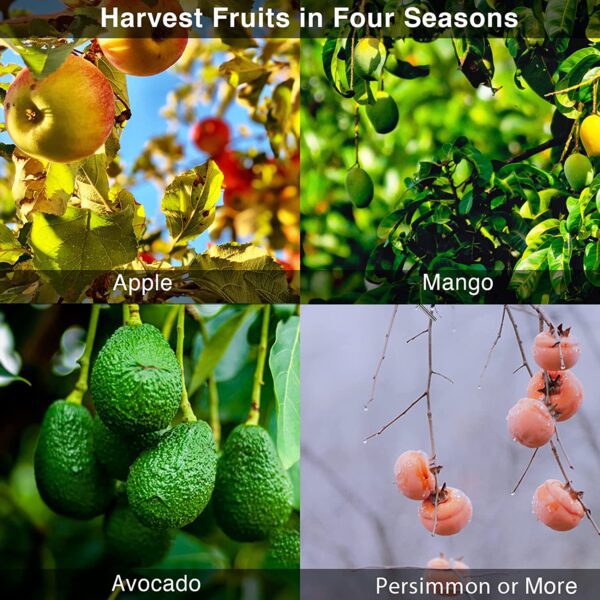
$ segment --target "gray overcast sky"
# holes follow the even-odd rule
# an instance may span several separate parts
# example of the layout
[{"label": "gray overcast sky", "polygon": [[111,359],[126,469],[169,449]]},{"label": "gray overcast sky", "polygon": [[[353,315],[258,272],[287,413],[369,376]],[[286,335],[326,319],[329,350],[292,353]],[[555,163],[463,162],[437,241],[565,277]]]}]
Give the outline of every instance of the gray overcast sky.
[{"label": "gray overcast sky", "polygon": [[[391,419],[424,391],[427,374],[427,336],[407,345],[406,340],[427,327],[427,317],[413,306],[400,307],[378,384],[377,398],[367,413],[363,410],[392,312],[392,306],[306,306],[302,307],[302,563],[305,568],[384,566],[421,566],[440,552],[463,559],[473,568],[580,568],[600,566],[600,540],[586,519],[572,532],[557,533],[540,524],[531,513],[531,498],[536,487],[548,478],[562,479],[548,447],[542,449],[516,496],[509,495],[531,455],[531,451],[513,442],[506,429],[506,411],[525,394],[529,377],[524,369],[512,374],[521,364],[513,332],[508,322],[479,390],[480,373],[498,330],[502,308],[498,306],[439,306],[439,319],[434,326],[434,369],[453,379],[454,385],[437,376],[432,391],[435,433],[439,463],[444,466],[440,479],[468,494],[474,504],[474,517],[469,526],[456,536],[432,538],[417,519],[418,503],[404,498],[394,486],[393,466],[397,456],[407,449],[430,450],[424,402],[379,437],[363,445],[363,439]],[[553,322],[571,325],[582,346],[582,356],[574,371],[586,389],[582,410],[570,420],[560,424],[560,434],[574,464],[573,479],[576,488],[586,490],[585,499],[600,522],[600,404],[596,379],[600,360],[600,307],[543,307]],[[515,313],[532,368],[531,344],[537,332],[537,319],[516,306]]]}]

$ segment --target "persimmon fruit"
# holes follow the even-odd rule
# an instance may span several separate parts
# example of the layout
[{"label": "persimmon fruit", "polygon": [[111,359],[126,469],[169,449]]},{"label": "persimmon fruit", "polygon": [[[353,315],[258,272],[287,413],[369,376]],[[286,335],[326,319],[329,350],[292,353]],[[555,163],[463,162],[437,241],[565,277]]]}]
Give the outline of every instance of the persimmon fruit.
[{"label": "persimmon fruit", "polygon": [[570,370],[560,371],[548,371],[548,390],[546,390],[545,371],[541,370],[535,374],[530,380],[527,390],[527,397],[545,401],[548,391],[549,397],[548,402],[555,412],[556,421],[561,422],[570,419],[579,409],[583,400],[583,387],[581,383],[574,373]]},{"label": "persimmon fruit", "polygon": [[398,488],[407,498],[415,500],[423,500],[427,498],[435,492],[436,484],[434,475],[430,469],[428,456],[423,452],[411,450],[405,452],[399,456],[395,463],[394,470],[396,483]]},{"label": "persimmon fruit", "polygon": [[560,371],[572,368],[579,361],[581,350],[579,344],[574,336],[571,335],[569,329],[565,330],[561,330],[555,332],[545,331],[537,335],[534,341],[532,352],[533,352],[533,357],[538,366],[548,371]]},{"label": "persimmon fruit", "polygon": [[[446,487],[436,495],[432,495],[421,503],[418,513],[421,521],[425,528],[430,532],[443,536],[447,536],[457,534],[466,527],[471,520],[473,512],[472,503],[466,494],[458,489],[450,487]],[[436,505],[436,497],[437,499],[437,520],[435,515]]]},{"label": "persimmon fruit", "polygon": [[555,431],[555,421],[549,410],[542,400],[531,398],[521,398],[509,411],[507,417],[508,428],[511,435],[515,441],[529,448],[538,448],[543,446],[550,441]]},{"label": "persimmon fruit", "polygon": [[568,486],[558,480],[550,479],[541,484],[535,491],[532,502],[533,514],[546,526],[557,531],[567,531],[576,527],[583,518],[585,514],[583,507],[577,498],[577,494]]}]

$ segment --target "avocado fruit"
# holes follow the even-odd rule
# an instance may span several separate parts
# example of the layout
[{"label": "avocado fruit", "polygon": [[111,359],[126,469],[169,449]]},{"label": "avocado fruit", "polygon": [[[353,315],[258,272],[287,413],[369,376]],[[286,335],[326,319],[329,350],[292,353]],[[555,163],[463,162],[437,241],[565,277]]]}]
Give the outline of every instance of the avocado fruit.
[{"label": "avocado fruit", "polygon": [[187,423],[180,423],[163,435],[156,446],[141,453],[131,466],[127,483],[127,493],[130,506],[139,520],[145,525],[155,528],[179,528],[189,524],[197,518],[207,505],[213,492],[215,482],[217,462],[217,451],[212,431],[207,423],[202,421]]},{"label": "avocado fruit", "polygon": [[94,452],[93,420],[91,415],[85,407],[75,403],[59,400],[50,405],[43,419],[34,458],[34,469],[38,489],[43,500],[52,510],[61,515],[78,519],[90,519],[105,512],[114,495],[114,484],[97,459]]},{"label": "avocado fruit", "polygon": [[293,494],[291,481],[280,460],[272,440],[267,431],[260,426],[243,424],[236,427],[230,434],[224,446],[218,465],[214,496],[215,513],[217,522],[226,535],[235,540],[245,542],[266,540],[271,532],[286,523],[292,510]]},{"label": "avocado fruit", "polygon": [[106,548],[109,557],[118,564],[130,567],[149,567],[159,562],[166,556],[173,542],[173,535],[170,529],[153,529],[141,523],[128,505],[126,493],[124,491],[113,508],[105,517],[104,529]]},{"label": "avocado fruit", "polygon": [[135,436],[125,436],[114,432],[107,427],[97,415],[94,419],[94,449],[96,456],[109,475],[113,478],[123,481],[127,479],[130,467],[133,462],[142,451],[156,445],[165,431],[155,431]]},{"label": "avocado fruit", "polygon": [[99,353],[93,367],[91,378],[91,391],[98,415],[109,429],[124,435],[133,435],[164,429],[169,426],[179,407],[182,393],[182,382],[181,371],[175,354],[158,329],[151,324],[122,326],[109,338]]},{"label": "avocado fruit", "polygon": [[298,569],[300,566],[300,532],[296,529],[282,528],[273,532],[269,537],[269,547],[266,553],[264,563],[265,568],[270,569]]}]

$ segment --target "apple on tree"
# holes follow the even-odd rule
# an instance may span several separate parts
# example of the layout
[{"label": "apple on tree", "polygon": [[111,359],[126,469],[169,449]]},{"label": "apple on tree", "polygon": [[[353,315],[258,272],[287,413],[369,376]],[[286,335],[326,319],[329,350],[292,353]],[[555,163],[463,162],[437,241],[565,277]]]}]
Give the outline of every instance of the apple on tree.
[{"label": "apple on tree", "polygon": [[82,58],[71,55],[57,70],[42,80],[36,80],[29,68],[23,68],[8,89],[4,104],[7,131],[18,148],[27,155],[40,160],[53,162],[68,163],[80,161],[97,152],[109,137],[115,121],[115,104],[114,93],[108,80],[95,65]]},{"label": "apple on tree", "polygon": [[[99,45],[106,59],[117,69],[126,74],[136,76],[150,76],[158,74],[166,70],[176,63],[183,54],[187,46],[188,40],[188,30],[178,27],[173,29],[159,28],[153,28],[146,20],[143,28],[134,31],[114,29],[97,39]],[[106,6],[108,10],[116,8],[120,11],[137,12],[150,12],[154,14],[167,13],[181,13],[182,9],[178,0],[159,0],[153,5],[147,4],[142,0],[109,0]]]}]

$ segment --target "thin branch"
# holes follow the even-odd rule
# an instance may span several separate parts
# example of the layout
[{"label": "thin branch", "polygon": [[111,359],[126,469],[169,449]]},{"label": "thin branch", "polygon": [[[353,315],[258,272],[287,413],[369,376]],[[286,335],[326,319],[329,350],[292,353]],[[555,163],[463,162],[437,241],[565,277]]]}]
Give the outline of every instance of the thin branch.
[{"label": "thin branch", "polygon": [[549,319],[542,309],[534,305],[530,305],[532,309],[536,312],[538,316],[549,328],[554,329],[555,329],[553,322]]},{"label": "thin branch", "polygon": [[504,165],[508,165],[518,163],[528,159],[548,149],[562,145],[563,139],[555,139],[553,138],[535,147],[529,149],[511,158],[504,162]]},{"label": "thin branch", "polygon": [[435,371],[434,370],[431,374],[436,375],[448,381],[449,383],[454,384],[454,381],[445,375],[439,372]]},{"label": "thin branch", "polygon": [[426,329],[407,340],[406,343],[408,344],[422,336],[428,333],[428,330]]},{"label": "thin branch", "polygon": [[482,380],[491,360],[492,355],[495,349],[501,338],[503,330],[506,314],[506,306],[504,306],[503,309],[500,325],[496,338],[489,352],[487,357],[486,362],[480,376],[480,385],[481,387]]},{"label": "thin branch", "polygon": [[531,378],[533,376],[533,372],[529,364],[524,350],[524,346],[518,329],[518,326],[511,311],[511,308],[506,304],[505,310],[511,322],[519,350],[523,361],[523,365],[527,370]]},{"label": "thin branch", "polygon": [[406,414],[424,398],[427,396],[425,392],[415,400],[403,411],[393,419],[386,424],[379,430],[369,436],[363,440],[365,444],[369,440],[380,435],[387,429],[401,418]]},{"label": "thin branch", "polygon": [[513,490],[512,489],[511,495],[514,495],[517,491],[533,463],[536,456],[540,448],[536,448],[533,453],[523,473]]},{"label": "thin branch", "polygon": [[388,329],[386,334],[383,348],[381,356],[378,363],[374,374],[372,380],[372,385],[369,399],[366,405],[365,404],[365,409],[374,401],[377,381],[377,379],[386,355],[390,337],[391,333],[398,310],[398,305],[396,305],[393,310]]}]

